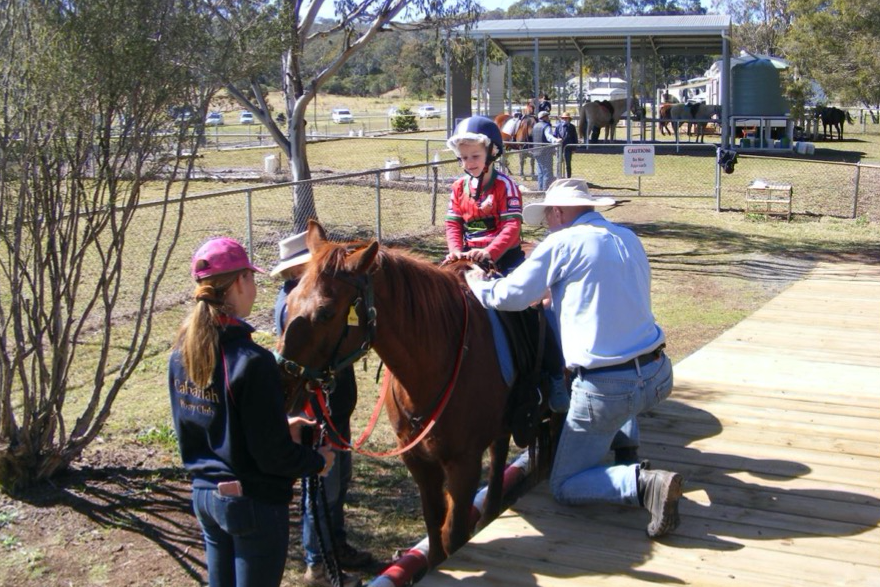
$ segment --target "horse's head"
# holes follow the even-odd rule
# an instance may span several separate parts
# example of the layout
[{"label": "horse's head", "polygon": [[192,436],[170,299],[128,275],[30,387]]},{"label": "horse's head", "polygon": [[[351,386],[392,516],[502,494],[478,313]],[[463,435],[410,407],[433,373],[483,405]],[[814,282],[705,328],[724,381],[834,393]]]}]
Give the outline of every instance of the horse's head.
[{"label": "horse's head", "polygon": [[369,349],[375,334],[375,314],[371,268],[379,250],[378,242],[340,244],[328,242],[324,229],[316,222],[310,221],[307,236],[307,244],[312,256],[309,266],[296,288],[287,297],[287,320],[284,331],[278,340],[276,352],[283,372],[301,386],[307,381],[329,381],[338,371],[357,360]]}]

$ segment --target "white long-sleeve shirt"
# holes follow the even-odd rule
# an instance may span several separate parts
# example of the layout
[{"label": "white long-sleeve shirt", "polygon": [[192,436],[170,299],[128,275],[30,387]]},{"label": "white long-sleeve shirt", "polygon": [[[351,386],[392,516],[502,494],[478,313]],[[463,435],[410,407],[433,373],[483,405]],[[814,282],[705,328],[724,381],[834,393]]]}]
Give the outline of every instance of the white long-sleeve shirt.
[{"label": "white long-sleeve shirt", "polygon": [[665,341],[665,334],[655,321],[650,304],[650,269],[646,253],[638,237],[628,229],[608,221],[599,212],[589,212],[582,215],[569,226],[552,233],[534,249],[530,257],[505,278],[489,281],[468,280],[470,287],[483,306],[509,311],[522,310],[541,298],[549,287],[561,337],[563,354],[568,368],[595,368],[619,364],[652,350]]}]

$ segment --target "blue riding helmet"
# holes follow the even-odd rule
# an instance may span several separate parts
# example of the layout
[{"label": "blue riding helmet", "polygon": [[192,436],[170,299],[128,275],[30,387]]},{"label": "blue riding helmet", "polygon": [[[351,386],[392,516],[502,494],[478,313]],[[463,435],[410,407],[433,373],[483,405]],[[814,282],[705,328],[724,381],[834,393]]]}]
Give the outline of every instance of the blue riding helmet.
[{"label": "blue riding helmet", "polygon": [[480,142],[488,148],[487,164],[496,160],[503,154],[503,140],[500,130],[493,120],[483,116],[473,116],[463,120],[457,125],[453,134],[447,141],[447,145],[458,157],[460,154],[458,148],[459,141],[470,140]]}]

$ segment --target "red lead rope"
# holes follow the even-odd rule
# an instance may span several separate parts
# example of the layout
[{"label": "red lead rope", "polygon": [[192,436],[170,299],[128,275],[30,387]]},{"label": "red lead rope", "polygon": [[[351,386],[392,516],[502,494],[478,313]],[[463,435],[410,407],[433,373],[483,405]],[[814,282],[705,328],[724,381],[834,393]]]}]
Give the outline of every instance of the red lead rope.
[{"label": "red lead rope", "polygon": [[451,393],[457,381],[464,355],[465,343],[469,326],[469,307],[465,292],[462,288],[461,292],[464,304],[464,324],[458,353],[451,378],[442,396],[441,400],[429,418],[428,423],[418,435],[406,445],[389,451],[375,452],[360,449],[372,433],[382,409],[390,384],[390,372],[387,367],[379,397],[366,429],[354,444],[345,441],[333,424],[331,420],[324,393],[320,392],[316,394],[325,421],[335,434],[342,442],[329,441],[332,447],[339,450],[350,450],[370,457],[384,457],[397,456],[406,452],[422,441],[433,428],[451,398]]}]

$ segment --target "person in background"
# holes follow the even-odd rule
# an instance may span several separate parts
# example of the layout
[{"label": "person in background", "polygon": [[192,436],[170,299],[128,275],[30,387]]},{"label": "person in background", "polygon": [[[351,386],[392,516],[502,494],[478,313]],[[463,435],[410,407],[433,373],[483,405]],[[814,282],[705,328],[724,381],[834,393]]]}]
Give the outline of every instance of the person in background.
[{"label": "person in background", "polygon": [[[325,546],[335,544],[337,561],[343,569],[351,570],[363,568],[374,563],[374,558],[369,552],[360,551],[348,542],[345,524],[345,503],[352,477],[352,455],[350,451],[334,448],[336,465],[324,479],[324,487],[330,519],[326,519],[323,507],[319,507],[316,517],[310,496],[306,495],[306,509],[302,526],[302,538],[305,560],[307,567],[303,580],[305,585],[312,587],[327,587],[332,584],[321,548],[318,534],[320,530]],[[279,262],[271,271],[272,276],[284,279],[276,300],[274,315],[275,329],[278,336],[283,336],[286,323],[287,296],[298,283],[311,256],[306,244],[306,232],[284,238],[279,244]],[[357,385],[353,367],[349,366],[341,371],[336,379],[336,386],[328,400],[330,415],[333,426],[326,429],[331,445],[342,446],[350,442],[351,432],[350,419],[357,403]],[[305,417],[313,420],[320,412],[320,407],[313,395],[307,407]],[[343,574],[343,587],[357,584],[360,580],[354,576]],[[341,440],[333,428],[341,435]]]},{"label": "person in background", "polygon": [[[682,494],[682,476],[675,472],[645,469],[638,464],[602,464],[605,454],[614,446],[619,433],[639,415],[669,396],[673,386],[672,364],[665,354],[665,335],[651,312],[650,290],[651,278],[648,257],[638,237],[628,229],[607,220],[595,207],[614,205],[613,198],[591,196],[586,180],[562,178],[549,187],[543,201],[525,206],[523,219],[530,224],[546,224],[552,231],[520,266],[504,278],[485,281],[470,271],[467,283],[484,307],[512,311],[521,310],[542,297],[549,287],[567,368],[574,373],[571,403],[558,445],[550,480],[552,493],[558,502],[574,506],[601,502],[642,506],[651,513],[646,533],[654,539],[671,531],[679,525],[678,504]],[[528,451],[519,456],[517,467],[528,469]]]},{"label": "person in background", "polygon": [[548,94],[544,93],[538,105],[538,112],[544,111],[550,113],[552,109],[552,105]]},{"label": "person in background", "polygon": [[532,141],[535,145],[537,152],[535,158],[537,166],[538,184],[538,191],[545,191],[553,181],[554,177],[553,171],[554,147],[544,145],[555,145],[560,140],[553,136],[553,130],[549,120],[549,111],[538,111],[537,117],[538,121],[534,126],[532,130]]},{"label": "person in background", "polygon": [[565,166],[566,178],[572,177],[572,157],[574,150],[573,146],[578,144],[578,139],[577,130],[571,122],[571,114],[565,111],[560,117],[559,121],[553,132],[554,136],[561,142]]},{"label": "person in background", "polygon": [[255,272],[264,272],[251,263],[243,247],[231,238],[215,238],[202,245],[192,257],[191,272],[196,282],[193,308],[179,330],[169,361],[168,378],[172,417],[184,466],[192,479],[192,506],[204,534],[209,586],[266,587],[281,585],[289,540],[289,504],[296,479],[308,475],[327,475],[333,466],[335,456],[328,446],[314,450],[295,443],[302,421],[286,419],[280,374],[272,353],[250,340],[254,329],[243,320],[250,315],[256,296]]}]

